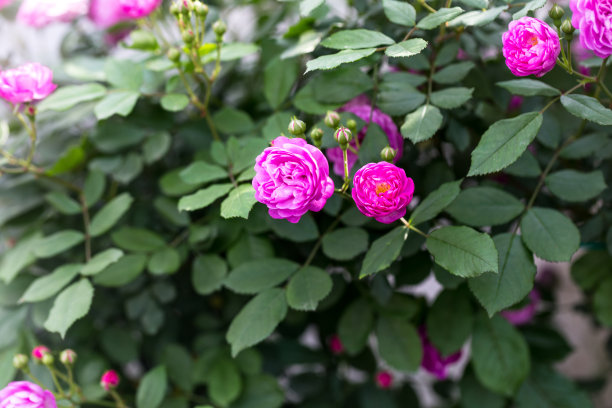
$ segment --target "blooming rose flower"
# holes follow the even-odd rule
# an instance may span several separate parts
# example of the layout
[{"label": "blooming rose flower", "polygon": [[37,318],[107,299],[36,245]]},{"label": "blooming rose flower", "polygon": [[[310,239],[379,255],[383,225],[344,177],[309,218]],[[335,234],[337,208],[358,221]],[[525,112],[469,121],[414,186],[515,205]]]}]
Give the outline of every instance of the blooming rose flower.
[{"label": "blooming rose flower", "polygon": [[122,21],[129,19],[129,18],[118,1],[114,0],[91,0],[88,15],[89,19],[93,21],[96,26],[105,29],[110,27]]},{"label": "blooming rose flower", "polygon": [[5,7],[10,4],[13,0],[0,0],[0,9],[4,8]]},{"label": "blooming rose flower", "polygon": [[540,301],[540,295],[538,291],[534,289],[529,294],[529,303],[522,308],[518,309],[510,309],[500,312],[501,316],[503,317],[512,324],[516,326],[524,325],[528,323],[532,320],[536,313],[538,305]]},{"label": "blooming rose flower", "polygon": [[142,18],[147,16],[156,8],[161,4],[162,0],[118,0],[122,10],[129,17],[135,19]]},{"label": "blooming rose flower", "polygon": [[393,382],[393,378],[392,374],[387,371],[382,371],[376,374],[376,382],[379,387],[383,389],[387,389],[390,388]]},{"label": "blooming rose flower", "polygon": [[420,327],[419,332],[423,349],[423,358],[421,363],[421,367],[441,380],[446,379],[447,375],[447,367],[455,363],[461,358],[462,352],[459,351],[447,357],[443,357],[434,345],[429,341],[425,327]]},{"label": "blooming rose flower", "polygon": [[9,383],[4,389],[0,390],[0,408],[57,408],[57,407],[54,395],[49,390],[43,390],[39,385],[24,381],[23,381]]},{"label": "blooming rose flower", "polygon": [[581,45],[585,48],[593,51],[598,57],[605,58],[612,55],[612,0],[570,0],[570,7],[572,11],[572,24],[576,29],[580,30],[579,36]]},{"label": "blooming rose flower", "polygon": [[542,76],[554,68],[558,56],[561,50],[558,35],[552,28],[542,21],[538,19],[530,17],[523,17],[509,23],[509,30],[502,35],[503,47],[503,54],[506,59],[506,64],[512,73],[517,76],[523,76],[534,75],[538,77]]},{"label": "blooming rose flower", "polygon": [[57,85],[52,82],[53,73],[49,68],[37,63],[29,63],[16,68],[0,72],[0,97],[14,104],[26,103],[44,99],[56,89]]},{"label": "blooming rose flower", "polygon": [[413,196],[414,190],[414,184],[412,179],[407,177],[404,170],[390,163],[384,162],[367,164],[357,171],[353,180],[352,196],[360,212],[369,217],[373,217],[378,221],[384,223],[391,223],[406,215],[406,208]]},{"label": "blooming rose flower", "polygon": [[54,22],[68,22],[73,20],[78,17],[86,14],[88,9],[88,0],[24,0],[19,8],[16,19],[27,25],[35,27],[42,27]]},{"label": "blooming rose flower", "polygon": [[50,353],[50,351],[47,347],[43,345],[38,345],[40,346],[37,346],[33,349],[31,354],[34,359],[38,360],[42,360],[43,356],[48,353]]},{"label": "blooming rose flower", "polygon": [[[394,160],[395,162],[401,158],[403,150],[403,138],[392,119],[377,108],[372,111],[372,122],[380,126],[389,139],[389,146],[397,150],[397,154]],[[371,104],[366,96],[359,96],[350,101],[338,110],[340,111],[351,112],[367,123],[357,136],[360,145],[366,135],[371,111]],[[344,177],[343,157],[343,153],[340,147],[328,148],[326,154],[328,158],[333,164],[333,172]],[[349,171],[358,159],[358,155],[354,153],[349,149],[347,153]],[[349,144],[353,149],[357,150],[357,143],[354,138]]]},{"label": "blooming rose flower", "polygon": [[271,142],[272,146],[264,150],[256,159],[255,170],[256,174],[252,182],[255,192],[255,198],[260,202],[268,206],[270,217],[277,219],[286,219],[292,223],[297,223],[304,214],[309,211],[320,211],[334,191],[334,185],[329,175],[329,164],[321,151],[300,138],[290,139],[281,135]]},{"label": "blooming rose flower", "polygon": [[117,372],[113,370],[107,370],[102,376],[100,382],[101,386],[107,391],[118,386],[120,381]]}]

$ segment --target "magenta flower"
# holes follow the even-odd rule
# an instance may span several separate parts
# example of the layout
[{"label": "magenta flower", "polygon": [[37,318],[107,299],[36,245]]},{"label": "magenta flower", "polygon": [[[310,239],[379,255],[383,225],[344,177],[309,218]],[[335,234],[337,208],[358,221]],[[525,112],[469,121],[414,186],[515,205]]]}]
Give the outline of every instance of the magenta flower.
[{"label": "magenta flower", "polygon": [[558,56],[561,50],[559,38],[557,34],[549,25],[538,19],[530,17],[523,17],[509,23],[509,30],[502,35],[503,49],[503,54],[506,59],[506,64],[512,73],[517,76],[523,76],[534,75],[539,78],[554,68]]},{"label": "magenta flower", "polygon": [[112,370],[107,370],[102,376],[100,381],[100,385],[107,391],[108,391],[112,388],[116,388],[118,386],[120,381],[119,376],[116,371]]},{"label": "magenta flower", "polygon": [[9,5],[13,0],[0,0],[0,9],[1,9]]},{"label": "magenta flower", "polygon": [[387,389],[391,387],[393,382],[393,377],[391,373],[387,371],[381,371],[376,374],[376,383],[380,389]]},{"label": "magenta flower", "polygon": [[357,171],[353,179],[352,196],[360,212],[369,217],[373,217],[381,223],[391,223],[403,217],[406,213],[406,208],[413,196],[414,190],[414,184],[412,179],[407,177],[404,170],[390,163],[384,162],[367,164]]},{"label": "magenta flower", "polygon": [[508,104],[507,111],[510,112],[519,111],[522,106],[524,99],[523,97],[516,95],[512,95]]},{"label": "magenta flower", "polygon": [[600,58],[606,58],[612,54],[612,0],[570,0],[570,7],[572,11],[572,24],[576,29],[580,30],[579,36],[581,45],[585,48],[591,50]]},{"label": "magenta flower", "polygon": [[50,353],[50,351],[47,347],[43,345],[39,345],[34,348],[31,353],[32,357],[37,360],[42,360],[43,356],[46,354]]},{"label": "magenta flower", "polygon": [[501,312],[499,314],[512,324],[516,326],[524,325],[528,323],[532,320],[535,315],[537,311],[537,307],[540,301],[540,295],[538,291],[534,289],[529,294],[529,303],[521,309],[508,309]]},{"label": "magenta flower", "polygon": [[161,4],[162,0],[118,0],[122,10],[129,18],[136,19],[142,18],[147,16]]},{"label": "magenta flower", "polygon": [[460,359],[462,354],[461,350],[444,358],[434,345],[428,339],[425,327],[420,327],[419,332],[423,349],[423,359],[421,363],[421,367],[441,380],[447,379],[447,367],[455,363]]},{"label": "magenta flower", "polygon": [[329,175],[329,164],[321,151],[300,138],[291,139],[281,136],[273,140],[270,147],[265,149],[256,159],[255,170],[256,174],[252,182],[255,192],[255,198],[260,202],[268,206],[270,217],[277,219],[286,219],[292,223],[297,223],[303,215],[309,211],[320,211],[334,192],[334,185]]},{"label": "magenta flower", "polygon": [[[392,119],[377,108],[372,111],[372,122],[380,126],[388,138],[390,147],[397,149],[397,154],[394,160],[395,162],[401,158],[403,150],[403,138]],[[366,122],[366,124],[356,137],[361,144],[367,132],[371,110],[371,104],[366,96],[362,95],[353,99],[338,110],[341,111],[350,112]],[[333,164],[333,170],[337,175],[344,176],[343,157],[343,153],[340,147],[328,148],[326,154],[328,158]],[[349,172],[357,160],[358,155],[349,150],[347,152]],[[354,138],[349,145],[355,150],[357,150],[357,143]]]},{"label": "magenta flower", "polygon": [[91,0],[88,15],[89,19],[93,21],[96,26],[105,29],[110,27],[122,21],[129,19],[127,15],[123,10],[120,3],[115,0]]},{"label": "magenta flower", "polygon": [[0,390],[0,408],[57,408],[57,407],[54,395],[49,390],[43,390],[39,385],[24,381],[23,381],[9,383],[4,389]]},{"label": "magenta flower", "polygon": [[328,340],[328,344],[329,348],[332,353],[332,354],[337,355],[342,354],[344,350],[344,346],[339,337],[337,334],[333,334],[335,335],[330,336]]},{"label": "magenta flower", "polygon": [[27,25],[35,27],[42,27],[54,22],[69,22],[80,16],[85,15],[88,9],[88,0],[24,0],[19,8],[17,16],[17,20]]},{"label": "magenta flower", "polygon": [[44,99],[56,89],[57,85],[52,82],[53,73],[49,68],[37,63],[29,63],[16,68],[0,72],[0,97],[14,104],[26,103]]}]

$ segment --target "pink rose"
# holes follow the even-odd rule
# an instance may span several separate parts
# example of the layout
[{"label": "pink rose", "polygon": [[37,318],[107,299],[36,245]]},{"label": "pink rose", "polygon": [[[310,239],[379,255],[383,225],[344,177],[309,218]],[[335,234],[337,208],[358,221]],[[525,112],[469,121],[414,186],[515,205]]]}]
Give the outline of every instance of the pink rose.
[{"label": "pink rose", "polygon": [[122,21],[129,19],[129,18],[118,1],[114,0],[91,0],[89,10],[88,16],[95,24],[97,26],[104,29],[108,28]]},{"label": "pink rose", "polygon": [[142,18],[147,16],[156,8],[160,5],[162,0],[118,0],[122,10],[129,18],[135,19]]},{"label": "pink rose", "polygon": [[376,374],[376,382],[379,388],[383,389],[387,389],[391,387],[393,382],[393,377],[391,373],[387,371],[382,371]]},{"label": "pink rose", "polygon": [[353,180],[352,196],[360,212],[369,217],[373,217],[381,223],[391,223],[403,217],[406,213],[406,208],[413,196],[414,190],[414,184],[412,179],[407,177],[404,170],[390,163],[384,162],[367,164],[357,171]]},{"label": "pink rose", "polygon": [[309,211],[320,211],[334,192],[334,185],[329,175],[329,164],[321,151],[304,140],[299,138],[290,139],[281,135],[272,141],[272,146],[264,150],[256,159],[255,170],[256,174],[252,183],[255,190],[255,198],[260,202],[268,206],[270,217],[277,219],[286,219],[292,223],[297,223],[304,214]]},{"label": "pink rose", "polygon": [[26,103],[44,99],[56,89],[57,85],[52,82],[53,73],[49,68],[37,63],[29,63],[16,68],[0,72],[0,97],[14,104]]},{"label": "pink rose", "polygon": [[24,381],[17,382],[10,382],[5,388],[0,391],[0,408],[57,408],[57,407],[54,395],[49,390],[43,390],[39,385]]},{"label": "pink rose", "polygon": [[593,51],[599,57],[606,58],[612,54],[612,0],[570,0],[570,7],[573,13],[572,18],[572,24],[576,29],[580,30],[579,36],[581,45],[585,48]]},{"label": "pink rose", "polygon": [[50,351],[47,347],[43,345],[38,345],[40,346],[36,346],[32,351],[31,354],[33,358],[40,361],[44,356],[46,354],[50,353]]},{"label": "pink rose", "polygon": [[61,1],[53,0],[24,0],[19,8],[16,19],[27,25],[35,27],[42,27],[54,22],[69,22],[80,16],[85,15],[88,9],[88,0],[65,0]]},{"label": "pink rose", "polygon": [[502,35],[503,49],[503,54],[506,59],[506,64],[512,73],[517,76],[523,76],[534,75],[538,77],[542,76],[554,68],[557,58],[561,51],[559,39],[558,35],[552,28],[542,21],[538,19],[530,17],[523,17],[509,23],[509,30]]},{"label": "pink rose", "polygon": [[5,7],[10,4],[13,0],[0,0],[0,9],[4,8]]},{"label": "pink rose", "polygon": [[[388,137],[390,147],[396,149],[397,153],[394,162],[401,158],[403,151],[403,138],[392,119],[377,108],[372,111],[372,122],[378,125]],[[366,124],[357,136],[361,145],[366,134],[370,117],[371,109],[371,104],[366,96],[362,95],[353,99],[338,110],[343,111],[350,112],[366,122]],[[326,154],[329,160],[334,164],[333,171],[340,176],[344,176],[343,158],[343,153],[340,147],[328,148]],[[358,155],[349,150],[347,154],[349,171],[357,161]],[[353,149],[357,150],[357,145],[354,138],[350,143]]]},{"label": "pink rose", "polygon": [[421,326],[419,333],[423,349],[423,359],[421,363],[421,367],[441,380],[446,379],[447,375],[447,367],[455,363],[461,358],[462,352],[459,351],[447,357],[443,357],[438,350],[429,340],[425,328]]},{"label": "pink rose", "polygon": [[521,309],[508,309],[500,312],[501,316],[503,317],[512,324],[516,326],[524,325],[528,323],[532,320],[536,313],[538,305],[540,301],[540,296],[538,291],[534,289],[529,294],[529,303]]},{"label": "pink rose", "polygon": [[112,388],[116,388],[118,386],[120,381],[119,376],[116,371],[112,370],[107,370],[102,376],[100,381],[100,385],[107,391],[108,391]]}]

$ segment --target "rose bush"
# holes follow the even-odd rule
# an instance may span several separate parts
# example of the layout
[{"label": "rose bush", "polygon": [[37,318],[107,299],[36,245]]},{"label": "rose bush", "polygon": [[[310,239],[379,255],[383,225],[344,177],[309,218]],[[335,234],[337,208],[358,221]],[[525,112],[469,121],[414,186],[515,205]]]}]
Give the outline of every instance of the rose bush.
[{"label": "rose bush", "polygon": [[[94,0],[88,1],[0,0],[3,19],[12,19],[45,45],[49,30],[65,29],[58,63],[0,54],[0,302],[0,408],[111,407],[123,408],[432,407],[491,408],[585,408],[611,405],[602,394],[608,374],[603,343],[594,352],[601,365],[577,379],[566,368],[579,358],[560,323],[568,314],[599,330],[597,337],[609,342],[612,323],[612,196],[609,189],[612,152],[612,75],[608,75],[612,29],[610,1],[573,0],[563,6],[540,0],[518,2],[502,0],[420,1],[377,0],[225,1]],[[571,279],[563,275],[544,261],[571,263]],[[559,295],[560,282],[582,293],[570,298]],[[33,46],[10,31],[8,43]]]}]

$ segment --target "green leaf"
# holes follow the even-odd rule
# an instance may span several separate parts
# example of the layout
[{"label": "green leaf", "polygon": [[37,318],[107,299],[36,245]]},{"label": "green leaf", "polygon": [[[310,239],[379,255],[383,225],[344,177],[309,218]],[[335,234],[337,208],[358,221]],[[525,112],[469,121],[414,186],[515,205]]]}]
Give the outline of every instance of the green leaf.
[{"label": "green leaf", "polygon": [[84,265],[80,271],[81,275],[90,276],[95,275],[105,269],[110,265],[118,261],[124,254],[124,252],[118,249],[114,248],[110,248],[97,254],[89,260],[86,265]]},{"label": "green leaf", "polygon": [[461,401],[459,405],[463,408],[504,408],[506,405],[506,401],[504,397],[485,388],[479,383],[474,374],[471,371],[465,372],[460,382]]},{"label": "green leaf", "polygon": [[[361,71],[359,67],[351,66],[345,66],[331,71],[327,71],[318,76],[313,79],[312,84],[316,100],[323,103],[344,103],[356,97],[361,94],[370,90],[374,87],[374,82],[369,75]],[[287,128],[287,121],[282,128],[282,132],[286,132]]]},{"label": "green leaf", "polygon": [[528,375],[530,368],[529,352],[525,341],[518,331],[504,319],[498,315],[490,319],[483,313],[477,316],[474,332],[472,338],[472,362],[476,375],[481,383],[490,390],[509,396],[513,395]]},{"label": "green leaf", "polygon": [[318,238],[319,234],[317,226],[311,214],[308,213],[301,217],[299,223],[291,223],[285,220],[273,219],[271,217],[267,218],[267,222],[271,227],[275,234],[282,238],[290,240],[294,242],[305,242],[312,241]]},{"label": "green leaf", "polygon": [[50,204],[57,210],[61,213],[65,215],[73,215],[81,213],[81,205],[75,200],[70,197],[66,194],[59,192],[51,192],[47,194],[46,193],[45,198],[49,204]]},{"label": "green leaf", "polygon": [[537,159],[535,157],[529,150],[526,150],[515,162],[503,170],[505,173],[519,177],[530,177],[528,178],[538,177],[541,173],[541,169]]},{"label": "green leaf", "polygon": [[376,48],[365,48],[367,49],[349,50],[344,50],[335,54],[325,55],[306,62],[307,69],[305,73],[316,70],[327,70],[332,69],[346,63],[354,62],[367,57],[376,52]]},{"label": "green leaf", "polygon": [[155,368],[147,373],[142,379],[138,388],[136,396],[136,408],[155,408],[159,407],[166,393],[167,387],[167,375],[165,366],[162,365]]},{"label": "green leaf", "polygon": [[199,190],[195,193],[181,198],[178,204],[178,209],[181,211],[195,211],[207,207],[219,198],[224,196],[232,189],[233,185],[229,183],[225,184],[218,184]]},{"label": "green leaf", "polygon": [[[259,52],[260,48],[258,45],[251,43],[242,43],[238,42],[234,43],[224,44],[221,51],[221,61],[224,62],[236,60]],[[216,57],[214,53],[210,53],[201,60],[205,63],[213,61]]]},{"label": "green leaf", "polygon": [[433,343],[443,356],[447,356],[459,350],[471,335],[474,323],[474,313],[470,303],[469,292],[460,290],[444,290],[436,299],[428,313],[426,321],[427,333],[429,340]]},{"label": "green leaf", "polygon": [[267,259],[262,259],[246,262],[233,269],[224,281],[224,285],[231,290],[237,293],[244,294],[256,294],[266,289],[271,288],[283,282],[300,268],[297,263],[284,259],[269,258]]},{"label": "green leaf", "polygon": [[300,15],[304,17],[308,16],[316,9],[325,3],[325,1],[323,0],[301,0],[300,3]]},{"label": "green leaf", "polygon": [[143,271],[147,261],[147,257],[142,254],[132,254],[123,256],[116,262],[111,264],[93,278],[96,285],[108,287],[120,287],[126,285],[136,279]]},{"label": "green leaf", "polygon": [[322,34],[316,31],[312,30],[308,30],[300,35],[297,43],[291,46],[284,50],[280,56],[281,59],[291,58],[313,52],[319,44],[322,38]]},{"label": "green leaf", "polygon": [[179,173],[180,177],[185,183],[192,184],[204,184],[211,181],[215,181],[220,179],[224,179],[228,177],[228,172],[219,166],[210,164],[203,161],[195,161]]},{"label": "green leaf", "polygon": [[45,329],[51,332],[58,332],[63,339],[67,331],[77,320],[85,316],[88,312],[90,308],[94,294],[94,290],[88,279],[82,279],[62,291],[55,300],[48,317],[44,324]]},{"label": "green leaf", "polygon": [[338,335],[346,351],[350,355],[356,355],[360,353],[365,346],[370,333],[373,327],[374,321],[374,314],[370,305],[366,299],[361,298],[348,305],[340,317],[338,324]]},{"label": "green leaf", "polygon": [[[410,57],[414,55],[419,54],[422,50],[426,48],[428,43],[424,40],[419,38],[415,38],[395,44],[389,47],[385,50],[385,54],[390,57]],[[405,5],[409,6],[408,4]]]},{"label": "green leaf", "polygon": [[322,248],[325,255],[331,259],[343,261],[351,260],[368,249],[368,235],[365,230],[358,228],[342,228],[325,235],[322,240]]},{"label": "green leaf", "polygon": [[561,150],[560,157],[566,159],[580,159],[588,157],[595,154],[605,148],[608,143],[608,136],[601,133],[596,133],[589,135],[583,136],[572,142]]},{"label": "green leaf", "polygon": [[213,115],[213,122],[220,132],[228,134],[237,134],[249,132],[255,127],[252,119],[246,112],[232,108],[227,107],[220,110]]},{"label": "green leaf", "polygon": [[425,78],[408,73],[402,72],[397,72],[384,75],[382,81],[379,85],[379,94],[377,100],[377,106],[384,112],[394,116],[404,115],[409,112],[413,111],[424,103],[426,99],[425,95],[414,88]]},{"label": "green leaf", "polygon": [[517,408],[592,408],[593,406],[588,395],[576,387],[574,383],[561,375],[555,370],[540,364],[538,364],[533,367],[527,380],[523,383],[516,396],[515,402]]},{"label": "green leaf", "polygon": [[512,195],[500,189],[489,187],[474,187],[462,191],[451,205],[447,208],[447,212],[460,222],[476,227],[499,225],[504,224],[512,220],[521,214],[524,209],[524,205],[516,198]]},{"label": "green leaf", "polygon": [[223,407],[226,406],[238,398],[242,390],[242,379],[237,365],[234,360],[227,357],[222,357],[215,360],[207,376],[207,382],[209,395],[213,402]]},{"label": "green leaf", "polygon": [[106,183],[106,178],[104,174],[98,171],[90,171],[87,176],[85,182],[84,186],[83,191],[85,197],[85,201],[88,207],[91,207],[99,201],[103,194],[105,189]]},{"label": "green leaf", "polygon": [[533,287],[536,270],[532,254],[524,247],[520,236],[509,233],[494,236],[493,240],[499,255],[499,274],[486,273],[476,278],[468,280],[469,286],[474,295],[486,310],[490,316],[517,303],[526,297]]},{"label": "green leaf", "polygon": [[102,120],[106,119],[116,114],[125,117],[131,113],[140,95],[137,91],[117,91],[110,93],[106,96],[95,106],[94,111],[97,119]]},{"label": "green leaf", "polygon": [[148,252],[157,250],[165,246],[165,241],[157,234],[147,229],[130,227],[124,227],[112,233],[111,238],[116,245],[125,250],[136,252]]},{"label": "green leaf", "polygon": [[267,64],[264,70],[264,95],[272,108],[276,109],[282,104],[289,94],[298,76],[298,62],[294,59],[285,59],[275,58]]},{"label": "green leaf", "polygon": [[181,262],[180,255],[177,250],[171,247],[167,247],[153,253],[148,262],[148,269],[151,274],[156,275],[161,275],[175,273],[179,269]]},{"label": "green leaf", "polygon": [[271,288],[260,293],[248,302],[233,320],[226,335],[226,339],[231,344],[232,356],[235,356],[241,351],[260,342],[269,336],[280,322],[284,319],[287,312],[287,304],[284,290],[277,288]]},{"label": "green leaf", "polygon": [[470,61],[461,62],[449,65],[437,72],[433,76],[433,80],[438,83],[443,84],[454,84],[463,80],[468,73],[475,67],[474,63]]},{"label": "green leaf", "polygon": [[453,87],[433,92],[431,95],[431,103],[439,107],[446,109],[454,109],[460,107],[472,98],[473,88],[457,87]]},{"label": "green leaf", "polygon": [[228,268],[226,262],[222,258],[217,255],[199,255],[194,259],[192,267],[192,284],[196,292],[201,295],[208,295],[221,288],[226,277]]},{"label": "green leaf", "polygon": [[554,195],[568,202],[583,202],[598,197],[607,187],[603,174],[600,170],[598,170],[588,173],[579,172],[575,170],[568,169],[555,172],[548,175],[545,180],[546,185]]},{"label": "green leaf", "polygon": [[6,251],[3,255],[0,264],[0,277],[6,284],[11,283],[16,276],[26,267],[33,263],[36,259],[35,254],[35,249],[37,248],[42,237],[42,233],[36,232],[29,235],[22,237],[14,247]]},{"label": "green leaf", "polygon": [[147,138],[143,146],[143,155],[144,159],[147,164],[151,164],[162,158],[167,152],[170,147],[172,140],[168,132],[162,131],[153,134]]},{"label": "green leaf", "polygon": [[426,245],[429,251],[434,257],[435,262],[450,272],[451,274],[463,277],[473,277],[478,276],[486,272],[498,272],[498,254],[493,241],[489,235],[478,232],[470,228],[462,226],[448,226],[436,230],[430,233],[426,241]]},{"label": "green leaf", "polygon": [[417,23],[417,28],[428,30],[436,28],[442,24],[456,17],[462,13],[463,9],[459,7],[455,7],[451,8],[441,8],[434,13],[428,15]]},{"label": "green leaf", "polygon": [[48,258],[54,256],[71,248],[84,241],[84,234],[78,231],[70,230],[65,230],[51,235],[39,240],[33,250],[35,255],[39,258]]},{"label": "green leaf", "polygon": [[89,84],[77,85],[62,87],[46,98],[38,104],[37,109],[39,113],[46,111],[65,111],[79,104],[101,98],[106,95],[106,88],[100,84],[94,83]]},{"label": "green leaf", "polygon": [[162,97],[160,101],[162,108],[167,111],[174,112],[178,112],[184,110],[189,104],[189,100],[188,96],[183,94],[171,93],[172,94],[167,94]]},{"label": "green leaf", "polygon": [[85,152],[83,148],[79,145],[68,148],[64,153],[47,172],[48,175],[54,176],[72,171],[79,166],[85,161]]},{"label": "green leaf", "polygon": [[284,394],[280,387],[276,378],[268,375],[253,375],[247,377],[243,393],[237,401],[231,405],[231,408],[280,408],[285,400]]},{"label": "green leaf", "polygon": [[505,81],[495,84],[507,90],[514,95],[529,96],[548,96],[553,97],[561,94],[559,90],[541,81],[529,79],[518,79],[514,80]]},{"label": "green leaf", "polygon": [[248,168],[253,168],[254,166],[256,157],[266,148],[270,146],[268,141],[262,138],[250,137],[242,137],[240,138],[230,137],[226,144],[228,158],[231,163],[233,173],[238,173]]},{"label": "green leaf", "polygon": [[433,137],[440,127],[442,125],[443,117],[438,108],[432,105],[426,104],[406,116],[405,120],[400,130],[404,138],[410,139],[414,144],[425,141]]},{"label": "green leaf", "polygon": [[416,17],[416,12],[414,8],[411,4],[405,2],[393,0],[383,0],[383,9],[386,16],[391,22],[408,27],[414,26]]},{"label": "green leaf", "polygon": [[128,90],[138,91],[144,82],[144,70],[142,65],[130,60],[121,60],[110,58],[106,60],[104,68],[107,80],[113,87]]},{"label": "green leaf", "polygon": [[153,52],[159,50],[159,45],[155,36],[151,31],[139,30],[135,30],[131,32],[129,37],[130,41],[130,45],[122,44],[127,48],[131,49],[135,49],[145,51],[151,51]]},{"label": "green leaf", "polygon": [[507,10],[507,6],[498,6],[500,7],[495,7],[488,10],[478,11],[471,11],[461,15],[448,22],[448,26],[451,27],[462,26],[466,27],[483,26],[488,24],[492,22],[503,12]]},{"label": "green leaf", "polygon": [[493,124],[483,135],[477,147],[472,153],[472,163],[468,175],[469,176],[481,175],[491,173],[501,170],[516,161],[523,153],[536,136],[542,124],[543,118],[539,112],[531,112],[523,114],[511,119],[504,119]]},{"label": "green leaf", "polygon": [[580,242],[580,233],[571,220],[558,211],[546,208],[532,208],[526,213],[521,222],[521,229],[523,240],[528,248],[540,258],[553,262],[569,262],[573,254],[578,250]]},{"label": "green leaf", "polygon": [[82,267],[82,264],[66,264],[57,268],[50,274],[40,277],[33,281],[22,296],[19,302],[39,302],[47,299],[55,295],[62,289],[78,274]]},{"label": "green leaf", "polygon": [[612,277],[607,277],[596,289],[593,299],[593,305],[596,317],[601,324],[608,327],[612,327]]},{"label": "green leaf", "polygon": [[376,329],[376,334],[378,342],[378,348],[381,358],[390,366],[398,370],[411,372],[416,371],[419,367],[423,356],[423,352],[419,335],[413,325],[400,318],[382,316],[379,317]]},{"label": "green leaf", "polygon": [[166,368],[169,379],[181,389],[188,392],[192,391],[193,383],[193,359],[188,350],[184,347],[178,344],[171,343],[165,345],[162,357],[163,364]]},{"label": "green leaf", "polygon": [[249,214],[253,206],[257,201],[255,198],[255,191],[252,184],[242,184],[231,191],[229,195],[221,204],[221,216],[224,218],[234,218],[238,217],[248,219]]},{"label": "green leaf", "polygon": [[124,193],[119,195],[112,200],[104,207],[92,218],[89,232],[92,237],[96,237],[103,234],[113,227],[128,210],[133,202],[132,196],[128,193]]},{"label": "green leaf", "polygon": [[360,274],[360,278],[379,272],[387,268],[396,260],[399,255],[407,235],[407,230],[403,227],[396,227],[396,228],[374,241],[367,253],[363,262]]},{"label": "green leaf", "polygon": [[299,270],[289,281],[286,292],[288,305],[294,309],[302,311],[315,311],[318,305],[331,291],[333,283],[328,273],[321,269],[313,266],[307,266]]},{"label": "green leaf", "polygon": [[528,2],[527,2],[523,8],[517,12],[513,14],[513,19],[516,20],[527,15],[530,11],[533,11],[544,6],[547,2],[547,0],[533,0]]},{"label": "green leaf", "polygon": [[463,179],[443,184],[436,190],[429,194],[416,208],[412,213],[409,221],[411,224],[416,226],[434,218],[441,212],[447,208],[454,201],[461,191],[460,188]]},{"label": "green leaf", "polygon": [[321,42],[321,45],[328,48],[340,50],[348,50],[369,48],[376,47],[383,45],[395,44],[395,41],[389,37],[377,31],[362,29],[354,29],[352,30],[343,30],[335,33]]},{"label": "green leaf", "polygon": [[563,95],[561,98],[562,105],[572,114],[580,118],[606,126],[612,125],[612,110],[606,108],[595,98],[584,95],[576,95],[572,94],[570,95]]},{"label": "green leaf", "polygon": [[594,289],[599,286],[604,279],[609,276],[610,272],[609,266],[612,260],[611,256],[606,251],[589,251],[571,264],[571,273],[573,281],[582,289],[585,291],[589,291]]}]

